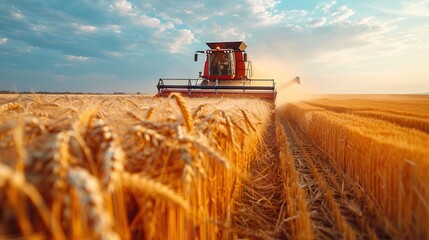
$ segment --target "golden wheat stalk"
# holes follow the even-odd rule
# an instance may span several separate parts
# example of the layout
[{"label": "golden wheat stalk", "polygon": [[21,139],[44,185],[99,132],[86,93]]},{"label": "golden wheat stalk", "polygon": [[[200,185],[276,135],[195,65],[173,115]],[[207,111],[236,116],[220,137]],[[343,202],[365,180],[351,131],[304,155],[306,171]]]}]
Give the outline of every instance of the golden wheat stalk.
[{"label": "golden wheat stalk", "polygon": [[176,102],[180,109],[183,116],[183,119],[185,123],[185,125],[190,133],[193,134],[194,132],[193,118],[191,113],[187,105],[185,100],[180,94],[176,93],[173,93],[169,96],[175,98]]},{"label": "golden wheat stalk", "polygon": [[118,235],[113,229],[113,223],[112,218],[110,214],[107,210],[104,202],[103,193],[100,186],[99,180],[94,176],[84,169],[80,168],[71,168],[68,172],[68,181],[71,187],[76,190],[80,200],[80,203],[83,209],[87,209],[86,217],[91,225],[94,232],[94,237],[104,239],[119,239]]},{"label": "golden wheat stalk", "polygon": [[[21,193],[28,197],[40,215],[44,223],[47,228],[51,232],[54,239],[66,239],[65,235],[62,229],[60,224],[53,218],[51,218],[51,213],[45,203],[42,197],[36,188],[31,184],[27,182],[24,175],[19,171],[14,171],[10,168],[4,164],[0,163],[0,189],[11,188],[10,191],[12,191],[14,195]],[[30,233],[31,226],[29,220],[24,214],[29,214],[27,213],[23,213],[21,208],[16,208],[18,220],[19,223],[24,232]],[[12,199],[11,205],[15,204]]]},{"label": "golden wheat stalk", "polygon": [[164,200],[169,203],[171,203],[178,206],[186,211],[189,211],[190,207],[188,203],[182,197],[167,186],[163,184],[149,178],[145,176],[137,174],[131,174],[125,172],[121,175],[124,187],[129,189],[136,193],[142,194],[155,197],[160,198]]},{"label": "golden wheat stalk", "polygon": [[184,136],[182,137],[177,140],[181,143],[190,143],[199,150],[206,154],[210,157],[215,160],[219,163],[226,168],[230,168],[230,164],[228,160],[210,147],[207,142],[207,140],[202,137],[198,138],[197,138],[190,136]]}]

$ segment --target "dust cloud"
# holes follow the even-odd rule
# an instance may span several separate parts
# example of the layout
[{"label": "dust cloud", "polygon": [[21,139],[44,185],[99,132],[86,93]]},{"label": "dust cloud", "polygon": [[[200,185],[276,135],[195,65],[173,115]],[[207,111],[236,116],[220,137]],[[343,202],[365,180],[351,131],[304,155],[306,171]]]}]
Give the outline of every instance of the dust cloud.
[{"label": "dust cloud", "polygon": [[[296,84],[296,83],[286,88],[278,88],[277,91],[277,95],[276,104],[278,107],[282,107],[288,103],[293,102],[307,100],[312,99],[316,97],[316,95],[312,89],[308,86],[305,85],[305,79],[301,79],[301,85]],[[282,80],[276,80],[276,85],[279,86],[292,79],[284,79],[286,80],[280,79]]]},{"label": "dust cloud", "polygon": [[[274,58],[270,58],[260,57],[257,64],[253,65],[253,72],[252,79],[274,79],[276,83],[277,95],[276,103],[277,107],[281,107],[286,104],[290,102],[300,101],[305,100],[311,99],[316,97],[317,93],[309,84],[304,77],[299,74],[303,72],[301,66],[292,64],[285,68],[285,63]],[[301,85],[295,83],[289,86],[285,87],[286,83],[295,78],[297,75],[300,76],[301,82]]]}]

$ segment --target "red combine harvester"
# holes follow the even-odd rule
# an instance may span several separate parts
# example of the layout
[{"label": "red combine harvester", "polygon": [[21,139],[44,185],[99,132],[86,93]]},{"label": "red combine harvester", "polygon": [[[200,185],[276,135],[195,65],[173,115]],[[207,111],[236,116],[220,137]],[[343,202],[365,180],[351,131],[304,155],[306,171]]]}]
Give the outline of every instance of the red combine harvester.
[{"label": "red combine harvester", "polygon": [[[274,79],[249,79],[252,75],[252,63],[248,61],[246,51],[247,45],[241,41],[235,42],[208,42],[206,43],[210,49],[203,51],[197,51],[193,60],[198,61],[198,54],[205,54],[206,58],[204,66],[204,72],[200,72],[198,79],[160,79],[157,85],[158,91],[157,97],[167,97],[174,92],[180,92],[183,96],[190,97],[208,97],[257,98],[266,99],[275,102],[277,92],[276,91]],[[299,83],[299,78],[295,78],[289,85],[293,83]]]}]

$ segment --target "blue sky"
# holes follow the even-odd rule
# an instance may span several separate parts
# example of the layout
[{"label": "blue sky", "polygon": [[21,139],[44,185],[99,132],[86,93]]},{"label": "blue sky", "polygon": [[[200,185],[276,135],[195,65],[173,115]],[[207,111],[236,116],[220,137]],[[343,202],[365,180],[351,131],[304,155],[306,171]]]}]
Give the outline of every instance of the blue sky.
[{"label": "blue sky", "polygon": [[2,0],[0,4],[0,90],[36,91],[137,92],[151,93],[156,91],[155,85],[160,77],[195,78],[202,69],[203,61],[193,62],[193,52],[207,49],[205,42],[222,40],[227,41],[244,40],[248,46],[247,50],[254,67],[255,77],[274,78],[279,83],[299,75],[305,87],[319,93],[412,93],[429,91],[429,0],[325,1],[298,0],[294,1],[254,0],[220,1],[196,1],[156,0],[139,1],[123,0],[80,0],[74,1],[34,0],[22,1]]}]

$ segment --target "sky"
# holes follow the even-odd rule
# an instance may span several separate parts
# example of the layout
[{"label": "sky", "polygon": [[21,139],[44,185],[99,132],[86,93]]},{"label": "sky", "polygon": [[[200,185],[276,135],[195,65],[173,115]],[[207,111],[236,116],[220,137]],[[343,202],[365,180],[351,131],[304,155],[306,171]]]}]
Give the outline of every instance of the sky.
[{"label": "sky", "polygon": [[429,0],[383,0],[337,1],[297,0],[293,1],[261,0],[212,1],[174,0],[77,0],[73,1],[39,0],[16,1],[12,0],[1,0],[0,5],[0,90],[19,91],[54,91],[155,93],[158,78],[196,78],[203,67],[203,60],[193,61],[194,51],[207,49],[206,41],[243,41],[249,46],[246,50],[253,66],[254,78],[274,78],[278,84],[300,75],[303,87],[317,93],[414,93],[429,92]]}]

